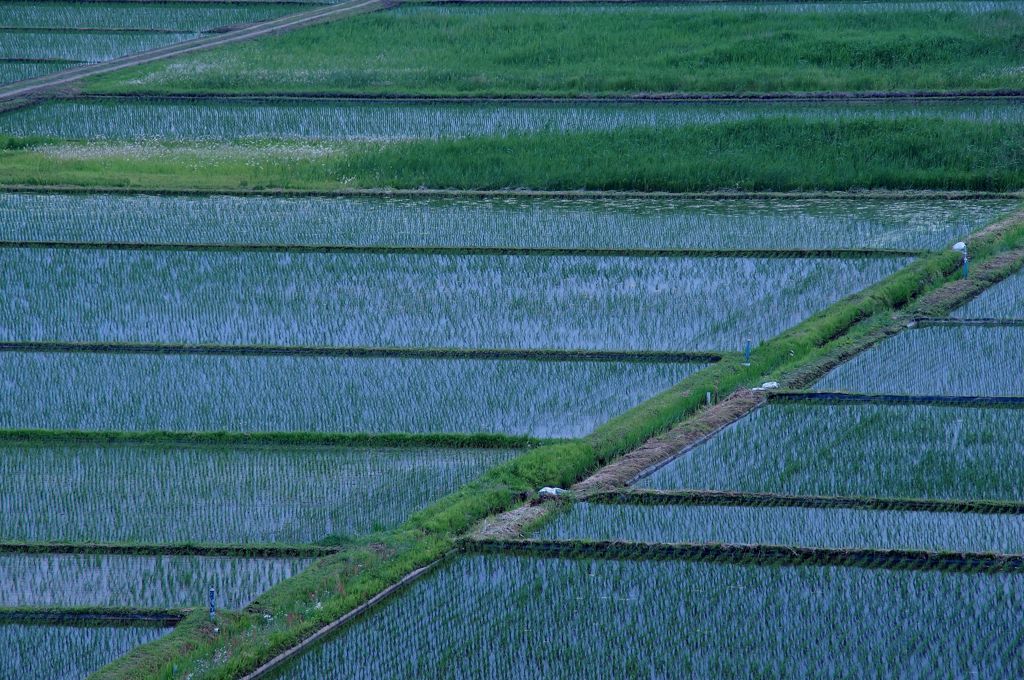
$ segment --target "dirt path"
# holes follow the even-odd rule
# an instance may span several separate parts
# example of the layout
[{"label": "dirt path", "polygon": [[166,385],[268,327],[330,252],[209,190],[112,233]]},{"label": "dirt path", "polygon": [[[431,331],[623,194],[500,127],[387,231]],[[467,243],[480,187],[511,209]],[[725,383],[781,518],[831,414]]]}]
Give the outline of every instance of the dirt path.
[{"label": "dirt path", "polygon": [[0,104],[17,100],[32,100],[43,97],[62,87],[68,86],[88,77],[178,56],[299,28],[336,19],[341,17],[373,11],[393,6],[391,0],[351,0],[337,5],[329,5],[263,22],[248,25],[228,32],[211,35],[95,64],[91,64],[0,87]]}]

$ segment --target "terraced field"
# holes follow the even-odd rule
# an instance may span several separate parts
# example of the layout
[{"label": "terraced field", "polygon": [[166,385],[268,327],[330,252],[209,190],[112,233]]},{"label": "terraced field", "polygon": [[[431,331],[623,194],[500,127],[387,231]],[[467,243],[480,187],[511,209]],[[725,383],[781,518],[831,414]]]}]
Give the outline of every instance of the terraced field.
[{"label": "terraced field", "polygon": [[[14,2],[0,3],[0,83],[92,63],[110,71],[17,96],[0,86],[0,539],[0,678],[672,677],[820,676],[1017,678],[1024,544],[1024,482],[1016,471],[1024,416],[1021,268],[1024,263],[1023,5],[1019,2],[635,3],[339,3],[317,18],[314,2]],[[207,41],[142,59],[108,60],[193,39]],[[282,18],[261,36],[234,28]]]}]

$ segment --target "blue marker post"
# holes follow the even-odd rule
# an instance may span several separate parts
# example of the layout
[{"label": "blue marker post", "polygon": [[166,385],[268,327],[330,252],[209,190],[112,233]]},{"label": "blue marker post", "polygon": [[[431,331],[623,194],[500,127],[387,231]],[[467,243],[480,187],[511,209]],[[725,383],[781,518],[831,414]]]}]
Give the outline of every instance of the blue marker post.
[{"label": "blue marker post", "polygon": [[962,277],[967,279],[969,272],[969,258],[966,243],[961,241],[955,244],[952,248],[954,251],[962,254]]},{"label": "blue marker post", "polygon": [[214,622],[215,616],[215,592],[214,588],[210,588],[209,593],[209,612],[210,620]]},{"label": "blue marker post", "polygon": [[744,352],[744,366],[749,366],[751,365],[752,339],[748,338],[745,345]]}]

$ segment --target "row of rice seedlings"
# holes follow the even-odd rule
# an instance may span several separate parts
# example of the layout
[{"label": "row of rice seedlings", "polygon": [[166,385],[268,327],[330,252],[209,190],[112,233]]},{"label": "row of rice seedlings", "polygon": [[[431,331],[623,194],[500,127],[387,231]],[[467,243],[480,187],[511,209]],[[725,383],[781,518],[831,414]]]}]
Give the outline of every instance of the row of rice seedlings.
[{"label": "row of rice seedlings", "polygon": [[1024,362],[1024,328],[1004,327],[925,327],[901,333],[834,369],[815,385],[816,389],[858,392],[936,395],[1024,395],[1024,374],[1020,371]]},{"label": "row of rice seedlings", "polygon": [[88,2],[41,3],[37,2],[3,2],[0,6],[0,27],[53,28],[159,29],[186,32],[202,31],[217,27],[261,21],[301,11],[305,6],[293,4],[247,3],[198,4],[194,2],[142,3],[133,4]]},{"label": "row of rice seedlings", "polygon": [[833,302],[891,274],[907,264],[908,259],[658,258],[167,252],[0,249],[0,338],[11,340],[134,341],[235,344],[554,348],[657,350],[742,348],[746,338],[764,341]]},{"label": "row of rice seedlings", "polygon": [[80,680],[138,646],[154,640],[168,633],[170,629],[147,626],[142,627],[0,624],[0,647],[4,652],[0,657],[0,678],[12,679]]},{"label": "row of rice seedlings", "polygon": [[902,549],[938,551],[1024,553],[1024,516],[957,513],[888,511],[829,508],[617,505],[578,503],[540,531],[538,537],[556,539],[622,540],[667,543],[709,543],[791,545],[804,547]]},{"label": "row of rice seedlings", "polygon": [[987,318],[1020,319],[1024,318],[1024,274],[1018,273],[1005,281],[993,286],[976,298],[954,312],[952,316],[960,318]]},{"label": "row of rice seedlings", "polygon": [[194,34],[114,33],[52,32],[0,31],[0,58],[59,59],[94,62],[106,61],[124,55],[152,49],[191,38]]},{"label": "row of rice seedlings", "polygon": [[[1000,200],[754,199],[582,199],[510,198],[501,199],[375,198],[269,198],[265,197],[30,194],[0,193],[0,238],[87,241],[241,243],[564,248],[820,249],[836,248],[941,249],[1011,210],[1017,202]],[[0,130],[6,123],[0,114]]]},{"label": "row of rice seedlings", "polygon": [[49,63],[28,63],[0,63],[0,84],[5,84],[49,74],[69,67],[71,64]]},{"label": "row of rice seedlings", "polygon": [[297,558],[254,558],[185,556],[0,554],[0,606],[116,606],[152,608],[206,607],[209,588],[215,588],[217,608],[240,609],[276,583],[302,571],[313,560]]},{"label": "row of rice seedlings", "polygon": [[890,677],[894,671],[908,677],[1020,677],[1024,662],[1018,653],[1020,612],[1024,602],[1024,576],[873,570],[856,568],[748,566],[667,561],[601,561],[479,556],[462,558],[415,583],[406,593],[385,603],[374,615],[357,620],[330,640],[283,668],[277,678],[420,677],[478,678],[801,677]]},{"label": "row of rice seedlings", "polygon": [[[308,543],[330,536],[354,536],[398,526],[412,513],[518,454],[518,450],[335,448],[320,447],[204,448],[76,445],[32,447],[9,445],[0,448],[0,539],[21,541],[186,542],[211,543]],[[224,579],[262,579],[261,573],[231,575],[242,563],[226,561]],[[160,581],[180,577],[156,574],[154,588],[166,587]]]},{"label": "row of rice seedlings", "polygon": [[55,353],[3,353],[0,358],[5,398],[0,405],[0,428],[120,431],[361,432],[486,432],[561,438],[583,436],[599,425],[669,387],[700,368],[699,364],[559,361],[324,358],[318,357],[184,356]]},{"label": "row of rice seedlings", "polygon": [[37,136],[97,140],[205,140],[214,141],[260,139],[363,140],[435,139],[509,135],[541,131],[611,130],[632,127],[666,127],[780,117],[814,120],[933,118],[979,122],[1024,122],[1024,110],[1016,101],[906,102],[862,103],[703,102],[656,104],[462,104],[368,103],[309,101],[162,101],[158,100],[74,101],[51,102],[9,113],[0,120],[0,132],[18,136]]},{"label": "row of rice seedlings", "polygon": [[1024,500],[1024,477],[1005,473],[1016,465],[1019,437],[1024,428],[1024,410],[918,406],[778,404],[761,408],[636,483],[643,488],[680,489],[703,489],[807,495],[945,499]]}]

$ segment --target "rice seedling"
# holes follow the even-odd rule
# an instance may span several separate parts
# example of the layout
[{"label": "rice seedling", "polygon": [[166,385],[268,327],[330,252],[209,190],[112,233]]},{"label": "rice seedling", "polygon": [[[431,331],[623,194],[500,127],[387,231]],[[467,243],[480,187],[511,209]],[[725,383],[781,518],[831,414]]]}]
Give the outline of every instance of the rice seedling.
[{"label": "rice seedling", "polygon": [[240,609],[276,583],[302,571],[313,560],[298,558],[257,558],[174,556],[107,555],[2,554],[0,558],[0,606],[112,606],[151,608],[205,607],[209,588],[215,588],[217,607],[227,609]]},{"label": "rice seedling", "polygon": [[636,483],[638,487],[672,489],[703,489],[807,495],[945,499],[1024,500],[1024,479],[1005,473],[1016,465],[1016,444],[1024,427],[1024,410],[916,406],[779,404],[761,408],[680,457]]},{"label": "rice seedling", "polygon": [[175,196],[0,193],[0,240],[111,241],[141,243],[266,243],[316,245],[635,249],[799,249],[848,248],[941,249],[1010,211],[1018,202],[1009,200],[873,199],[684,199],[408,198],[404,197],[290,198],[211,196]]},{"label": "rice seedling", "polygon": [[763,341],[833,302],[891,274],[907,264],[908,258],[864,259],[683,258],[576,257],[91,251],[0,249],[0,338],[7,340],[125,341],[243,344],[666,350],[740,350],[747,338]]},{"label": "rice seedling", "polygon": [[40,32],[15,31],[6,32],[0,30],[0,58],[58,59],[93,62],[104,61],[128,54],[147,50],[187,39],[194,36],[188,33],[172,34],[125,33],[119,34],[112,33]]},{"label": "rice seedling", "polygon": [[51,63],[0,63],[0,84],[5,84],[49,74],[61,70],[70,66],[69,64]]},{"label": "rice seedling", "polygon": [[610,131],[625,128],[668,128],[728,121],[747,121],[774,118],[815,121],[884,120],[919,118],[976,122],[1024,123],[1024,111],[1017,101],[951,102],[815,103],[743,102],[644,104],[549,104],[545,103],[461,104],[372,103],[316,101],[247,101],[203,100],[181,101],[123,99],[53,101],[7,113],[0,118],[0,132],[14,136],[94,140],[198,140],[221,141],[293,139],[300,140],[362,140],[447,139],[510,135],[534,132]]},{"label": "rice seedling", "polygon": [[830,508],[618,505],[579,502],[539,532],[538,538],[659,542],[791,545],[804,547],[902,549],[956,552],[994,552],[1024,554],[1024,517],[1017,515],[993,515],[962,513],[863,510]]},{"label": "rice seedling", "polygon": [[[167,447],[77,445],[57,446],[7,445],[0,449],[0,509],[0,536],[3,540],[40,541],[179,543],[308,543],[328,536],[349,537],[398,526],[414,512],[519,453],[512,449],[413,449],[301,447]],[[140,598],[150,588],[168,588],[167,597],[182,595],[188,562],[173,568],[159,564],[152,565],[154,584],[135,585]],[[233,578],[253,586],[275,570],[244,574],[248,561],[194,562],[226,580]],[[175,585],[174,569],[182,569],[181,585]],[[260,593],[246,589],[239,597]]]},{"label": "rice seedling", "polygon": [[1019,319],[1024,318],[1024,275],[1017,274],[991,287],[976,298],[954,312],[952,316],[960,318],[988,318]]},{"label": "rice seedling", "polygon": [[186,356],[91,354],[4,353],[0,355],[0,373],[6,396],[0,405],[0,427],[67,430],[301,432],[487,432],[557,438],[582,436],[614,416],[675,384],[702,366],[696,364],[560,361],[320,358],[316,357]]},{"label": "rice seedling", "polygon": [[301,11],[308,6],[298,4],[238,3],[200,4],[192,2],[167,2],[130,5],[122,3],[81,2],[16,2],[4,2],[0,9],[0,27],[55,28],[156,29],[195,32],[223,26],[261,21]]},{"label": "rice seedling", "polygon": [[907,6],[891,11],[845,10],[847,3],[839,3],[829,12],[723,11],[716,6],[579,5],[455,7],[410,6],[348,19],[104,76],[88,85],[91,91],[280,93],[287,92],[394,93],[437,95],[563,95],[668,92],[744,92],[985,89],[1019,87],[1019,39],[1024,27],[1020,2],[985,6],[955,3],[975,11],[936,11],[936,6]]},{"label": "rice seedling", "polygon": [[[979,575],[824,567],[747,566],[704,563],[555,559],[479,556],[459,559],[417,583],[369,617],[364,617],[279,671],[277,678],[407,677],[598,678],[653,677],[789,677],[796,675],[887,677],[897,668],[909,677],[1017,677],[1024,669],[1017,649],[1019,612],[1024,602],[1021,575]],[[400,631],[400,653],[395,650],[396,631]]]},{"label": "rice seedling", "polygon": [[0,678],[34,678],[52,680],[79,680],[138,646],[154,640],[168,633],[169,629],[153,627],[109,627],[87,626],[0,624],[0,647],[5,651],[0,657]]},{"label": "rice seedling", "polygon": [[1019,369],[1024,363],[1024,328],[1004,327],[925,327],[901,333],[834,369],[815,385],[815,389],[824,390],[875,393],[990,396],[1007,395],[1024,395],[1024,376]]}]

